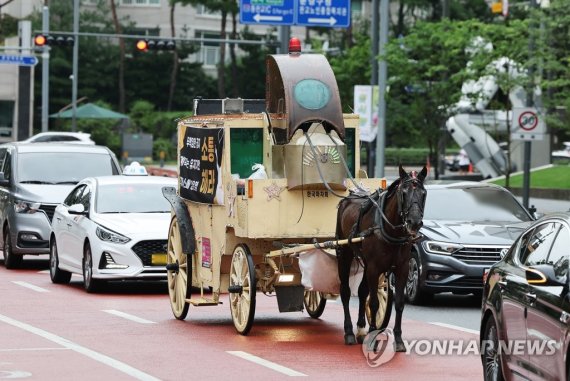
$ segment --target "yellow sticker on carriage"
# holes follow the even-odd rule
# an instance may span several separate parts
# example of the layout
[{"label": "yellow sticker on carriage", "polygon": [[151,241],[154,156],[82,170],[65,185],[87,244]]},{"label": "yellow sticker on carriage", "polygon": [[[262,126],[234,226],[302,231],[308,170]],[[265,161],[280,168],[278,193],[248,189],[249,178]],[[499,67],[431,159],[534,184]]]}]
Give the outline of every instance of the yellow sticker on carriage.
[{"label": "yellow sticker on carriage", "polygon": [[151,255],[151,264],[156,266],[161,265],[166,265],[167,261],[167,257],[165,253],[155,253]]}]

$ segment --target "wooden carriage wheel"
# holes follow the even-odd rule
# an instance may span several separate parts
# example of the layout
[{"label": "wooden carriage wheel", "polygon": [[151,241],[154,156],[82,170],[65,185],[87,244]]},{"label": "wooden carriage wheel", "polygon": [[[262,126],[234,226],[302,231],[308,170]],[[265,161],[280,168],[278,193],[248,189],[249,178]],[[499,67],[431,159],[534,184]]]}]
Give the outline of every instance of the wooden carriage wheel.
[{"label": "wooden carriage wheel", "polygon": [[182,252],[182,243],[177,219],[174,217],[171,222],[169,230],[167,252],[167,271],[168,289],[172,311],[176,319],[182,320],[186,318],[189,307],[187,300],[191,297],[192,275],[192,264],[187,255]]},{"label": "wooden carriage wheel", "polygon": [[322,293],[317,291],[310,291],[306,290],[304,293],[304,305],[306,310],[310,317],[317,319],[321,316],[324,311],[327,301]]},{"label": "wooden carriage wheel", "polygon": [[[386,328],[389,322],[391,316],[393,299],[393,291],[389,284],[389,277],[386,276],[386,274],[381,274],[379,278],[378,289],[379,308],[376,317],[376,324],[378,329]],[[371,321],[371,313],[369,305],[369,296],[366,301],[366,308],[365,308],[368,325]]]},{"label": "wooden carriage wheel", "polygon": [[244,244],[238,244],[234,250],[231,263],[229,286],[228,290],[229,292],[230,306],[233,322],[237,332],[243,335],[247,335],[250,330],[254,320],[256,300],[256,283],[253,259],[249,248]]}]

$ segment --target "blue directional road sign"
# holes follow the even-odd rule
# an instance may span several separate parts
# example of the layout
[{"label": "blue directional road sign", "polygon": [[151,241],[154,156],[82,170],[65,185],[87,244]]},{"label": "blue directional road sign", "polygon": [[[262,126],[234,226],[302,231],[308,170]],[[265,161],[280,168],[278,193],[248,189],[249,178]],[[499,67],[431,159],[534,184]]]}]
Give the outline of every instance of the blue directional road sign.
[{"label": "blue directional road sign", "polygon": [[10,64],[22,66],[34,66],[38,63],[38,59],[34,56],[11,55],[5,54],[0,54],[0,64]]},{"label": "blue directional road sign", "polygon": [[294,25],[295,4],[296,0],[240,0],[240,23],[245,24],[260,24],[283,25]]},{"label": "blue directional road sign", "polygon": [[336,27],[345,28],[350,25],[351,17],[350,0],[298,0],[299,2],[296,14],[296,24],[298,25],[314,27],[318,26],[323,27]]}]

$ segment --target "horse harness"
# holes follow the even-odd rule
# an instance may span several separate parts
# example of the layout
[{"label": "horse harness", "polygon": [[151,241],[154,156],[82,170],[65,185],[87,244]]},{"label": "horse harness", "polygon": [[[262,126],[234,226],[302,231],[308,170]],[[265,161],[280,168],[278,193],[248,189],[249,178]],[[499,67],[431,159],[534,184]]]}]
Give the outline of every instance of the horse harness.
[{"label": "horse harness", "polygon": [[[414,176],[405,180],[399,184],[396,193],[398,210],[398,214],[404,222],[404,224],[394,225],[389,221],[384,212],[385,203],[389,193],[387,190],[382,192],[376,191],[371,195],[367,195],[368,199],[360,207],[359,214],[357,219],[349,236],[349,240],[356,237],[361,221],[365,213],[374,205],[379,212],[375,214],[374,225],[361,233],[357,236],[363,237],[367,237],[374,233],[374,231],[379,230],[382,236],[389,244],[400,245],[412,244],[423,237],[420,235],[413,236],[407,233],[405,236],[399,236],[395,237],[389,234],[386,230],[386,223],[394,230],[404,228],[406,219],[413,205],[417,205],[423,216],[423,207],[425,204],[425,193],[422,198],[421,203],[416,200],[414,196],[414,192],[418,186],[423,189],[422,183]],[[409,202],[406,208],[404,208],[404,200],[400,187],[408,183],[413,183],[412,194],[409,198]]]}]

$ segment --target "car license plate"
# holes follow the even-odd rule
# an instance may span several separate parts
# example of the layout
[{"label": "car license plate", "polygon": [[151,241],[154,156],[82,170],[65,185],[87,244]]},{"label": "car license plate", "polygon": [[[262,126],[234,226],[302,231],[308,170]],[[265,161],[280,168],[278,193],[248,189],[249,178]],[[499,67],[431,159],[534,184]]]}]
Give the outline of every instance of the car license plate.
[{"label": "car license plate", "polygon": [[166,265],[167,261],[167,259],[166,254],[162,253],[156,253],[151,255],[151,264],[156,266],[161,265]]}]

